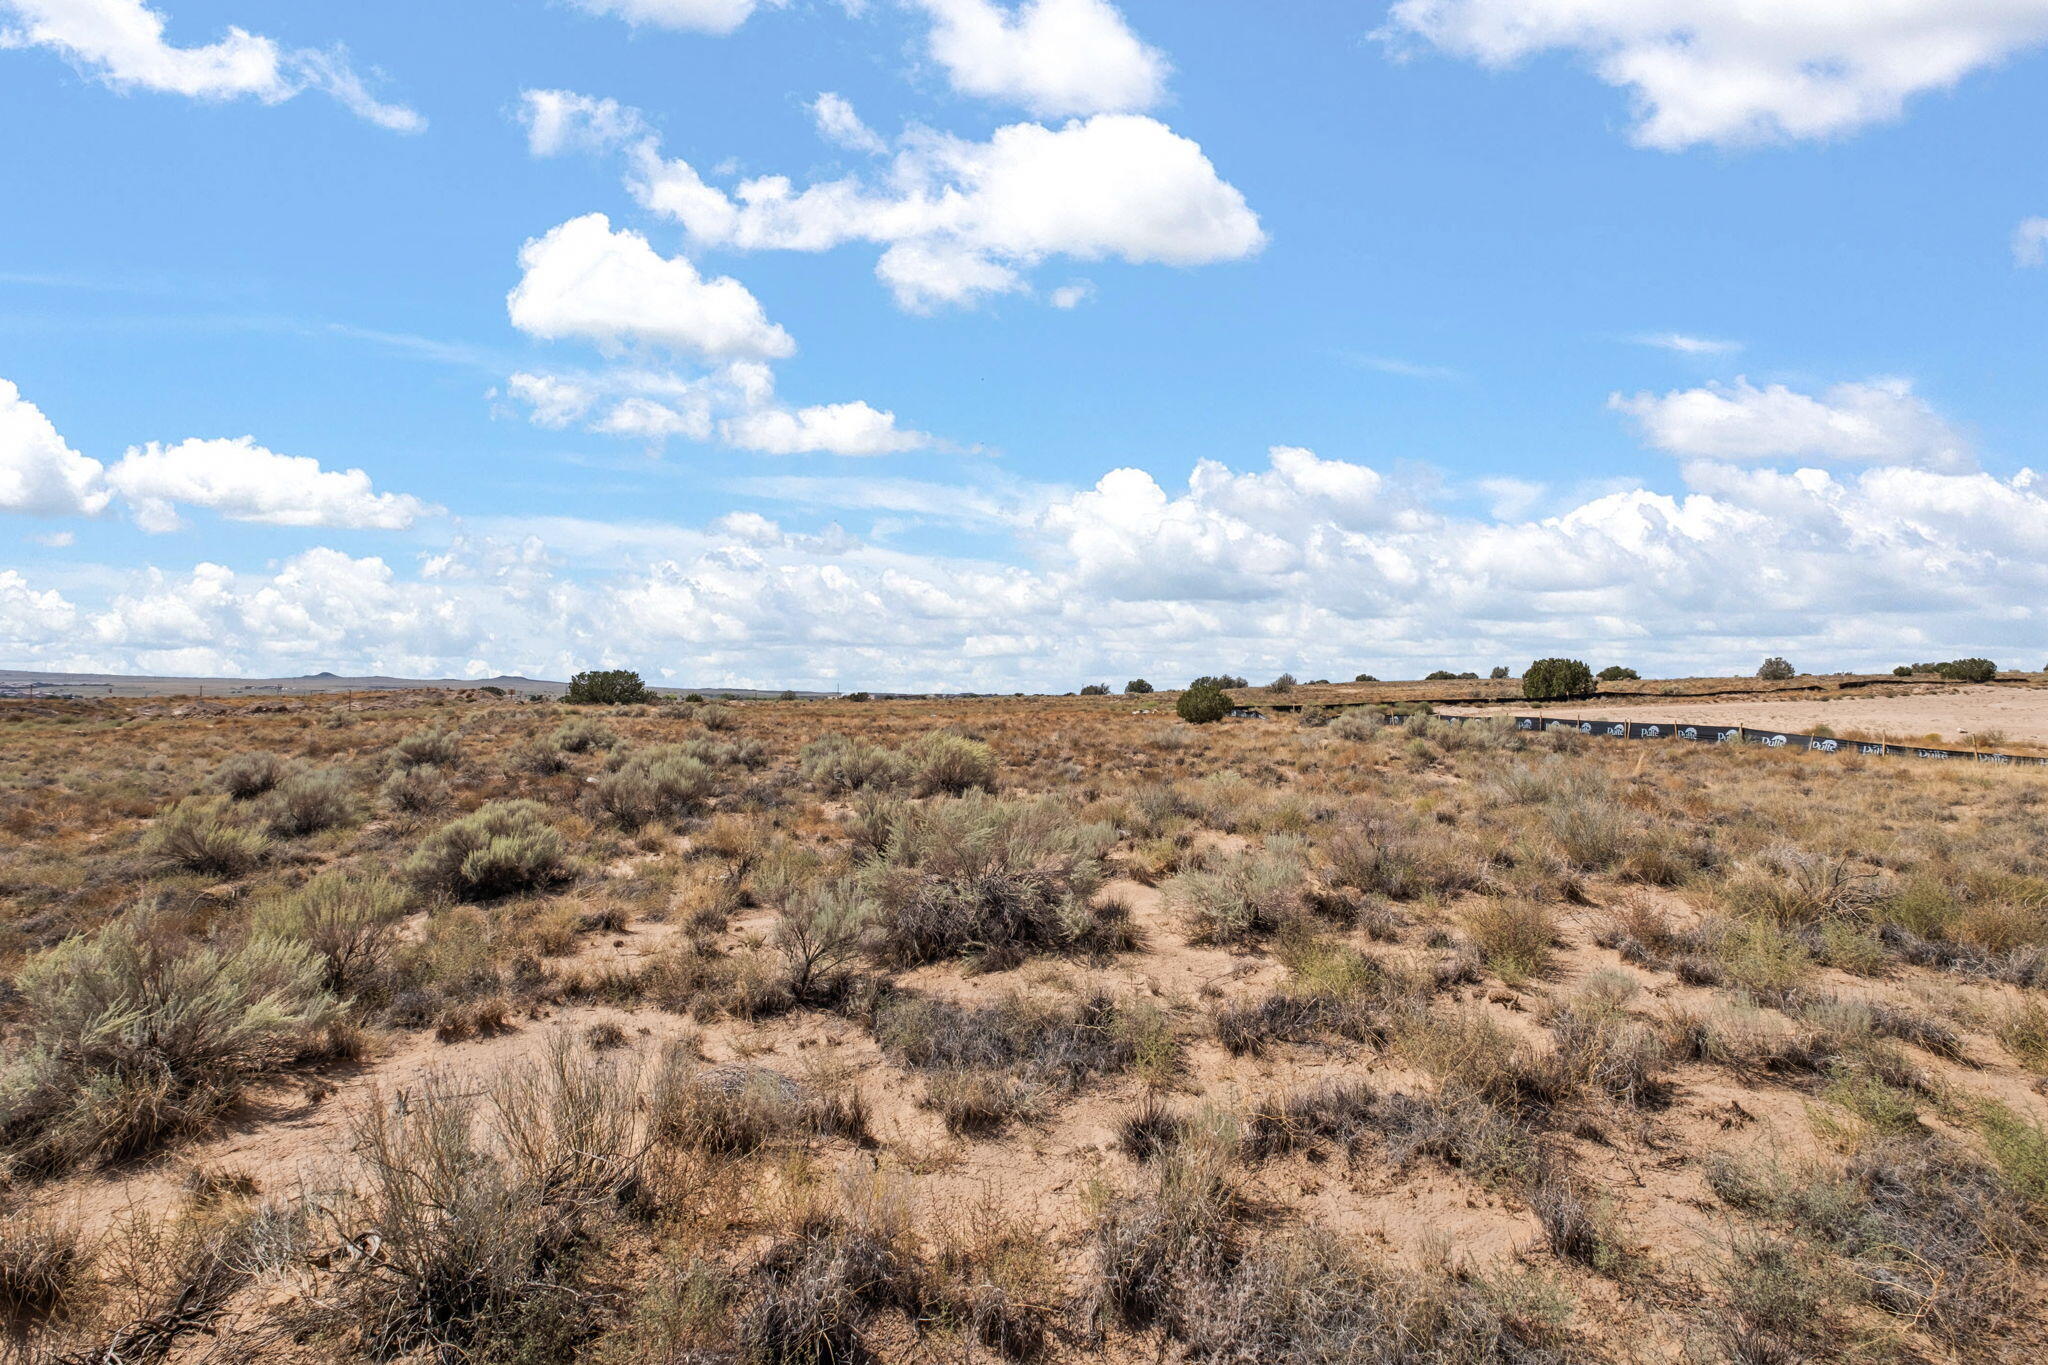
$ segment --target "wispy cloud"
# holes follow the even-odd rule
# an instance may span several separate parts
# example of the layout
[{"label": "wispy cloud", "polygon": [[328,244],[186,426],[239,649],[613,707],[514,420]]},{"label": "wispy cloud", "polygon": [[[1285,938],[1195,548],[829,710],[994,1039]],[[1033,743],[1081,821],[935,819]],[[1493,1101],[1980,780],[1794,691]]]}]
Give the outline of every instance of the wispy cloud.
[{"label": "wispy cloud", "polygon": [[[96,314],[71,309],[52,312],[0,312],[0,329],[30,332],[258,333],[295,336],[311,340],[338,340],[354,342],[423,361],[499,374],[517,362],[515,356],[489,348],[344,323],[267,315],[151,312]],[[131,285],[0,274],[0,285],[19,284],[72,289],[101,289],[107,292],[138,292]],[[163,292],[174,297],[183,291],[167,286]]]},{"label": "wispy cloud", "polygon": [[911,516],[922,520],[984,526],[1019,524],[1069,490],[1006,479],[992,486],[963,485],[913,479],[786,475],[741,477],[725,480],[720,486],[734,494],[818,509],[878,512]]},{"label": "wispy cloud", "polygon": [[1401,358],[1370,354],[1347,352],[1344,357],[1352,364],[1378,372],[1405,378],[1434,381],[1460,380],[1465,377],[1462,371],[1449,367],[1413,362]]},{"label": "wispy cloud", "polygon": [[2040,267],[2048,264],[2048,217],[2030,217],[2019,224],[2013,233],[2011,248],[2015,264],[2024,267]]},{"label": "wispy cloud", "polygon": [[1549,493],[1548,485],[1537,482],[1504,476],[1479,479],[1474,487],[1486,500],[1492,516],[1499,520],[1519,520],[1526,517]]},{"label": "wispy cloud", "polygon": [[413,335],[332,322],[298,329],[311,334],[325,334],[360,342],[432,362],[496,373],[505,367],[507,358],[486,348]]},{"label": "wispy cloud", "polygon": [[1700,337],[1677,332],[1665,332],[1640,335],[1634,338],[1635,343],[1688,355],[1713,355],[1737,353],[1744,349],[1744,344],[1736,341]]}]

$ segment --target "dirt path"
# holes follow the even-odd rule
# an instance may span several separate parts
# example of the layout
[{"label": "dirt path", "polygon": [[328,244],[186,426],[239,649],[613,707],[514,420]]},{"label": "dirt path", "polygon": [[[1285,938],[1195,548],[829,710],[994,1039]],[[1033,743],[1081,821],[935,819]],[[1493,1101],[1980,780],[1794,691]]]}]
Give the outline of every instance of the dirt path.
[{"label": "dirt path", "polygon": [[[1906,696],[1848,696],[1827,700],[1780,700],[1689,702],[1682,699],[1605,697],[1580,705],[1547,706],[1542,713],[1564,719],[1619,717],[1646,722],[1735,725],[1803,732],[1824,724],[1843,737],[1937,742],[1964,747],[1965,736],[2002,732],[2005,741],[1984,747],[2048,748],[2048,689],[1989,686],[1960,686],[1936,693]],[[1482,714],[1478,707],[1444,707],[1450,714]]]}]

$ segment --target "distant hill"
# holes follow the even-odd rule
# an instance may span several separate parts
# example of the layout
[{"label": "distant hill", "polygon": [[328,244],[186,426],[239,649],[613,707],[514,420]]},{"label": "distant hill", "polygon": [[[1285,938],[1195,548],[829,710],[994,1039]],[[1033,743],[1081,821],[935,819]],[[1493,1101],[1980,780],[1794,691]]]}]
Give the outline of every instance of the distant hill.
[{"label": "distant hill", "polygon": [[[294,678],[170,677],[0,669],[0,697],[46,696],[143,697],[213,695],[221,696],[288,695],[427,689],[461,690],[493,686],[512,693],[558,695],[566,690],[566,682],[507,675],[484,678],[415,679],[387,676],[341,676],[325,671]],[[754,689],[664,686],[651,689],[670,696],[689,693],[741,699],[777,697],[781,689]],[[797,692],[799,697],[825,697],[831,693]]]}]

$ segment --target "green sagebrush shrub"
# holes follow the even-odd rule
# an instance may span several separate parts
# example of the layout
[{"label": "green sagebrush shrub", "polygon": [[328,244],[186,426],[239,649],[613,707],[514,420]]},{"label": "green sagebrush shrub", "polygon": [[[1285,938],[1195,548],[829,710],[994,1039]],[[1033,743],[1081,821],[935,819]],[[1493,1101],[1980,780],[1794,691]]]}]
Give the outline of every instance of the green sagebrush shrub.
[{"label": "green sagebrush shrub", "polygon": [[324,987],[340,994],[373,974],[388,951],[397,925],[409,910],[407,894],[401,885],[381,875],[330,872],[316,877],[285,898],[259,908],[252,919],[255,934],[311,950],[321,962]]},{"label": "green sagebrush shrub", "polygon": [[76,1162],[129,1158],[206,1128],[236,1103],[248,1081],[309,1052],[338,1007],[322,984],[322,963],[309,947],[260,934],[230,946],[191,940],[154,910],[142,910],[31,958],[16,978],[23,1008],[21,1050],[0,1075],[0,1144],[25,1170],[52,1174]]},{"label": "green sagebrush shrub", "polygon": [[208,784],[211,790],[238,800],[249,800],[268,792],[284,779],[289,769],[288,761],[276,753],[265,751],[237,753],[222,762],[209,779]]},{"label": "green sagebrush shrub", "polygon": [[570,753],[582,753],[594,750],[611,750],[621,741],[619,735],[609,727],[592,717],[575,717],[565,722],[554,731],[551,740],[551,748]]},{"label": "green sagebrush shrub", "polygon": [[281,837],[301,837],[341,825],[355,817],[357,807],[346,774],[336,769],[301,767],[294,770],[256,802],[256,809],[269,833]]},{"label": "green sagebrush shrub", "polygon": [[481,900],[542,887],[567,878],[567,849],[562,835],[547,821],[543,807],[531,800],[494,801],[445,825],[428,836],[404,866],[405,877],[427,890],[460,899]]},{"label": "green sagebrush shrub", "polygon": [[700,758],[675,745],[660,745],[620,755],[612,768],[598,779],[594,790],[597,802],[611,816],[624,825],[635,826],[657,820],[682,818],[695,812],[709,799],[715,785],[711,770]]},{"label": "green sagebrush shrub", "polygon": [[983,742],[943,730],[925,734],[900,751],[831,733],[822,735],[803,746],[798,757],[800,775],[830,796],[865,791],[915,790],[921,795],[959,795],[972,790],[994,791],[996,786],[996,761],[992,750]]},{"label": "green sagebrush shrub", "polygon": [[248,826],[230,808],[227,796],[183,798],[155,820],[142,841],[143,852],[172,868],[213,876],[237,876],[256,867],[269,852],[270,840],[262,831]]},{"label": "green sagebrush shrub", "polygon": [[867,743],[836,733],[826,733],[806,743],[799,751],[798,764],[801,777],[830,796],[865,790],[889,790],[905,785],[911,772],[908,757],[891,748]]},{"label": "green sagebrush shrub", "polygon": [[917,789],[924,795],[960,795],[976,790],[994,792],[996,785],[996,762],[992,751],[986,743],[945,731],[935,731],[919,738],[909,748]]},{"label": "green sagebrush shrub", "polygon": [[389,752],[394,763],[401,768],[432,766],[446,767],[456,764],[460,758],[460,744],[457,736],[450,732],[441,730],[425,730],[409,735],[392,746]]},{"label": "green sagebrush shrub", "polygon": [[1100,910],[1091,903],[1106,876],[1102,858],[1116,837],[1111,826],[1080,822],[1069,809],[1054,801],[1007,801],[974,792],[950,803],[901,804],[878,814],[880,854],[867,877],[874,904],[868,915],[870,952],[885,966],[907,967],[965,954],[986,967],[1008,967],[1035,951],[1096,951],[1115,926],[1116,910]]}]

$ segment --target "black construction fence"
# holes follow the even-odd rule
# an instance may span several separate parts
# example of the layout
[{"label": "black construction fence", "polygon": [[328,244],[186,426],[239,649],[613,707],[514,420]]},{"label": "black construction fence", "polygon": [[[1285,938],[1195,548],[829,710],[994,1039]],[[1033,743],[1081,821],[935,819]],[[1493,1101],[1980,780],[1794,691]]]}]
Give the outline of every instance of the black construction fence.
[{"label": "black construction fence", "polygon": [[[1518,715],[1510,717],[1515,729],[1527,731],[1565,729],[1600,738],[1730,744],[1754,744],[1765,748],[1837,755],[1854,754],[1869,757],[1899,757],[1984,763],[2013,766],[2048,766],[2048,757],[1856,740],[1753,727],[1660,723]],[[1491,720],[1499,717],[1436,715],[1434,719],[1453,722]],[[1412,717],[1397,713],[1385,716],[1388,723],[1402,723]]]}]

